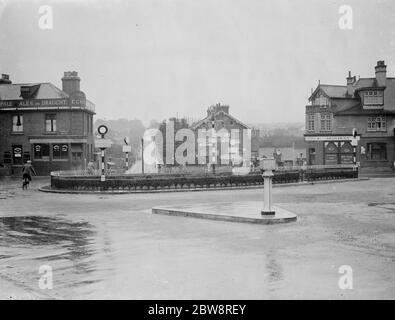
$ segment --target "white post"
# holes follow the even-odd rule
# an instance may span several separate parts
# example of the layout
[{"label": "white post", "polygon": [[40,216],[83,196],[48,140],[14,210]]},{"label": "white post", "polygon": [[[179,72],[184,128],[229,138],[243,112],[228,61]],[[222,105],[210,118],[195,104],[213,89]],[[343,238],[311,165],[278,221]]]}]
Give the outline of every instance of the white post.
[{"label": "white post", "polygon": [[276,213],[275,212],[272,208],[272,179],[274,175],[272,171],[270,170],[265,170],[262,176],[263,176],[264,182],[264,206],[262,211],[261,212],[262,215],[273,215]]},{"label": "white post", "polygon": [[275,159],[271,158],[267,158],[265,159],[261,159],[261,166],[264,171],[262,175],[262,176],[264,180],[264,204],[263,209],[261,212],[262,215],[274,215],[275,213],[274,209],[272,207],[272,180],[274,176],[273,170],[277,169],[276,168],[276,164]]}]

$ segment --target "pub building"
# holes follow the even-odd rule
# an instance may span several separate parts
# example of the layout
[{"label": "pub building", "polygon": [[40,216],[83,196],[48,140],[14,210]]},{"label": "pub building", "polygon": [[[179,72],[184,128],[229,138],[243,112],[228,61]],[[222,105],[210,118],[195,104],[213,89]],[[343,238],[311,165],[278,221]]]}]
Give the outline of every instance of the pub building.
[{"label": "pub building", "polygon": [[319,84],[309,98],[311,104],[306,106],[305,118],[306,124],[304,137],[307,144],[307,160],[309,165],[320,164],[330,165],[347,164],[353,164],[353,147],[351,143],[353,135],[353,129],[356,129],[358,144],[356,150],[356,160],[360,163],[361,173],[386,172],[394,171],[395,117],[395,78],[387,77],[387,68],[384,61],[378,61],[375,67],[375,77],[358,79],[349,72],[345,85],[335,85]]},{"label": "pub building", "polygon": [[96,108],[93,103],[86,99],[85,93],[80,90],[80,79],[76,71],[64,72],[62,79],[62,90],[51,83],[35,83],[13,84],[8,75],[3,74],[0,80],[0,168],[8,174],[20,175],[23,164],[30,160],[38,175],[49,175],[51,171],[77,169],[84,169],[89,161],[94,158],[93,117]]}]

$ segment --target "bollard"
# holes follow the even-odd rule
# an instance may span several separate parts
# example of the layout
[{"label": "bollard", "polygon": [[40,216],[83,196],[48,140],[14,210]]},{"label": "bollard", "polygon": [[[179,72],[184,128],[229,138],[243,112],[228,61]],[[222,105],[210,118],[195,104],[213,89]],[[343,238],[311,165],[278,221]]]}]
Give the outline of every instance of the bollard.
[{"label": "bollard", "polygon": [[270,170],[265,170],[263,174],[262,174],[264,181],[264,207],[262,211],[261,212],[262,215],[273,215],[276,213],[275,212],[272,208],[272,179],[274,175],[274,173]]},{"label": "bollard", "polygon": [[261,159],[261,168],[262,168],[264,172],[263,172],[262,176],[264,180],[264,206],[262,211],[261,212],[262,215],[274,215],[275,213],[274,209],[272,207],[272,180],[274,176],[273,170],[275,170],[276,166],[276,164],[275,159],[271,158],[264,158],[266,159]]}]

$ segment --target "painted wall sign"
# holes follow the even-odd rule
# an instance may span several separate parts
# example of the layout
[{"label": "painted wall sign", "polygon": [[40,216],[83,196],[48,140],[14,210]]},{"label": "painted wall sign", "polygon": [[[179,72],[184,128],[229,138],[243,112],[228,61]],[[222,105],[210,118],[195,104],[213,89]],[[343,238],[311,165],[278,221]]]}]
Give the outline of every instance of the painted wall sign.
[{"label": "painted wall sign", "polygon": [[0,101],[0,108],[12,108],[35,107],[59,107],[66,106],[64,107],[71,106],[86,106],[86,100],[82,99],[71,99],[65,98],[63,99],[43,99],[21,100],[4,100]]},{"label": "painted wall sign", "polygon": [[[311,136],[305,137],[305,141],[350,141],[353,139],[352,135],[348,136]],[[360,140],[360,136],[357,136],[356,139],[359,140]]]}]

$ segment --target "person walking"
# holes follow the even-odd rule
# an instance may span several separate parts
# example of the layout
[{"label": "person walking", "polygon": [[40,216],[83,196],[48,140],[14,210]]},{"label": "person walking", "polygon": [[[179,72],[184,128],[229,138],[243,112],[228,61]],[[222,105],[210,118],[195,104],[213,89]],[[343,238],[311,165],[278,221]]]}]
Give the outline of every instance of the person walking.
[{"label": "person walking", "polygon": [[22,188],[24,189],[28,187],[30,181],[32,181],[32,176],[33,174],[36,175],[36,173],[31,163],[31,160],[28,160],[26,164],[25,163],[22,169],[22,177],[23,183]]}]

